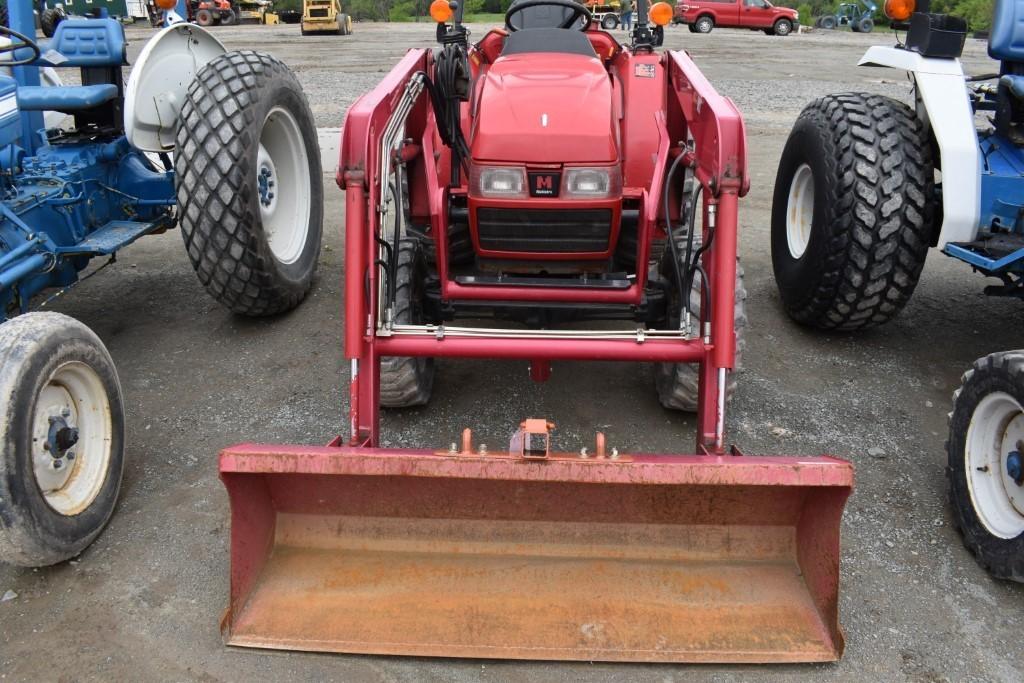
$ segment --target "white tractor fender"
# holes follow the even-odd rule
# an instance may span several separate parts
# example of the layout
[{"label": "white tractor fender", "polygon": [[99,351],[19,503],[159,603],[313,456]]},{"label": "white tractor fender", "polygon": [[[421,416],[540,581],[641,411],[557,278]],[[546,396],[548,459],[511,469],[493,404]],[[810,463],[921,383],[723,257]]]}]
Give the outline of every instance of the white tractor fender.
[{"label": "white tractor fender", "polygon": [[180,22],[164,27],[147,42],[131,71],[125,94],[125,106],[124,119],[126,136],[134,148],[149,152],[168,152],[174,149],[177,122],[188,88],[197,74],[206,64],[226,53],[226,49],[220,41],[209,32],[197,25]]},{"label": "white tractor fender", "polygon": [[944,59],[928,58],[908,50],[891,47],[875,46],[868,49],[859,62],[858,66],[880,66],[905,70],[911,74],[916,85],[918,104],[918,116],[922,117],[933,133],[939,149],[943,191],[942,196],[943,219],[937,245],[940,249],[950,242],[972,242],[977,234],[980,215],[980,195],[981,161],[973,113],[961,64],[958,59]]}]

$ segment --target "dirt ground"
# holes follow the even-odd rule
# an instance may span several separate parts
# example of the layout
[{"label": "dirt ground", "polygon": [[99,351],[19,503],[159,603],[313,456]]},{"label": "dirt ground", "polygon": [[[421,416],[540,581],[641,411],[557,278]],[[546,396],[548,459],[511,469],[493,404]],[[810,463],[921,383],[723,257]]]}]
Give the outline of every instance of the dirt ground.
[{"label": "dirt ground", "polygon": [[[1003,324],[1021,314],[1021,302],[984,297],[982,280],[962,265],[932,252],[915,296],[901,317],[882,329],[858,335],[815,335],[787,321],[772,282],[768,243],[770,202],[777,160],[792,122],[804,104],[821,93],[868,89],[906,98],[910,88],[900,72],[854,66],[868,44],[892,42],[892,36],[831,33],[775,38],[756,33],[722,30],[701,37],[673,28],[667,46],[689,49],[718,89],[736,100],[746,118],[753,190],[741,204],[741,253],[746,271],[750,324],[745,364],[729,418],[730,438],[752,454],[835,454],[855,462],[858,482],[843,522],[841,619],[847,635],[847,655],[835,665],[766,667],[694,667],[504,662],[273,653],[227,649],[217,628],[227,597],[228,500],[216,476],[217,450],[238,441],[324,443],[345,428],[347,369],[341,359],[342,195],[326,178],[326,230],[319,279],[305,305],[280,319],[253,321],[232,316],[205,295],[190,268],[177,233],[145,239],[121,253],[117,264],[60,299],[55,307],[94,328],[113,353],[126,394],[128,462],[117,515],[95,545],[71,563],[37,571],[0,565],[0,595],[12,590],[18,597],[0,604],[0,678],[7,680],[155,680],[519,681],[834,680],[1021,680],[1024,657],[1024,586],[990,580],[962,547],[947,508],[944,475],[946,413],[962,372],[981,354],[1022,346],[1018,327]],[[694,421],[658,407],[649,366],[557,364],[547,385],[532,385],[521,362],[443,361],[431,406],[384,417],[385,443],[395,445],[447,445],[465,424],[479,425],[498,444],[524,416],[557,418],[560,442],[572,447],[599,425],[621,449],[656,452],[691,449]],[[409,46],[432,43],[433,26],[357,24],[353,37],[300,37],[298,26],[229,28],[216,31],[229,47],[268,50],[292,65],[305,87],[320,127],[339,127],[347,105],[376,82]],[[969,72],[993,71],[980,41],[968,40],[965,61]],[[130,28],[131,56],[137,55],[149,29]]]}]

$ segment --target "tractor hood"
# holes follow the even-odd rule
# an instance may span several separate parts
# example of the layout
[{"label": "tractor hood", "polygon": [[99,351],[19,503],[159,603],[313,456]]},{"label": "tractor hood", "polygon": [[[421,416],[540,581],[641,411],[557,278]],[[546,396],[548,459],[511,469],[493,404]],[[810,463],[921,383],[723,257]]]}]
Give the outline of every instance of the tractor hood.
[{"label": "tractor hood", "polygon": [[471,144],[472,159],[478,162],[553,163],[584,163],[607,164],[616,162],[618,157],[615,143],[611,80],[598,58],[553,52],[500,57],[488,71],[481,85]]}]

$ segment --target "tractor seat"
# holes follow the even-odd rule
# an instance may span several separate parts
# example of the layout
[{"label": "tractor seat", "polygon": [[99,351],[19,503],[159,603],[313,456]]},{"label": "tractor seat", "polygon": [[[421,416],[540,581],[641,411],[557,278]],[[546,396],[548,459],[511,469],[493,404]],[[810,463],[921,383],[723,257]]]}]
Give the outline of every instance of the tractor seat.
[{"label": "tractor seat", "polygon": [[989,39],[988,52],[993,59],[1024,65],[1024,0],[996,0],[994,9],[992,26]]},{"label": "tractor seat", "polygon": [[[46,44],[41,45],[43,55],[40,61],[55,67],[119,67],[127,64],[126,47],[124,28],[117,20],[109,18],[91,18],[89,19],[67,19],[59,23],[52,39]],[[50,55],[53,51],[58,55]]]},{"label": "tractor seat", "polygon": [[19,87],[17,91],[17,102],[20,109],[34,111],[58,111],[66,113],[73,113],[93,108],[116,99],[118,95],[118,87],[113,84],[95,84],[97,85],[51,87],[35,86]]},{"label": "tractor seat", "polygon": [[591,42],[584,33],[576,30],[555,28],[536,28],[520,30],[510,33],[505,41],[501,56],[531,53],[553,53],[576,54],[591,57],[597,57],[596,53]]}]

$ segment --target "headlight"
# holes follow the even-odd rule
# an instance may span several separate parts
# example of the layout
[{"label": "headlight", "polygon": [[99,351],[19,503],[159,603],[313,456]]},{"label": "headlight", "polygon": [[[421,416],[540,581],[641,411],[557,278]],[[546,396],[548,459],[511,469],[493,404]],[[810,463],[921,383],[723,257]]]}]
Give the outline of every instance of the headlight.
[{"label": "headlight", "polygon": [[567,198],[606,198],[618,196],[621,192],[621,175],[618,167],[600,167],[596,168],[567,168],[564,173],[562,195]]},{"label": "headlight", "polygon": [[523,198],[527,196],[525,174],[525,169],[521,167],[481,167],[473,166],[471,174],[471,192],[476,196],[495,198]]}]

